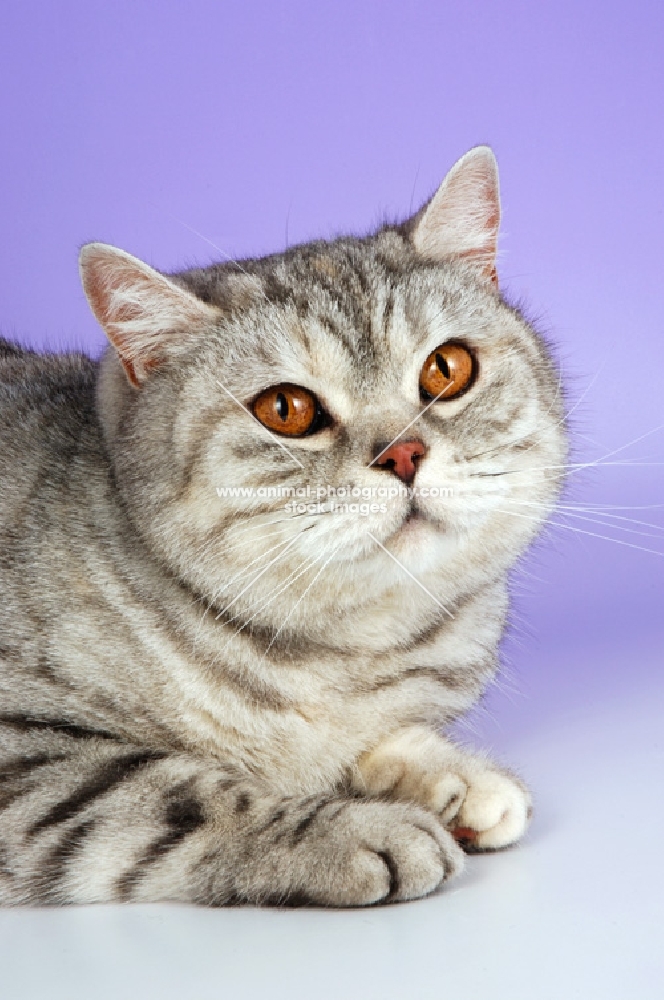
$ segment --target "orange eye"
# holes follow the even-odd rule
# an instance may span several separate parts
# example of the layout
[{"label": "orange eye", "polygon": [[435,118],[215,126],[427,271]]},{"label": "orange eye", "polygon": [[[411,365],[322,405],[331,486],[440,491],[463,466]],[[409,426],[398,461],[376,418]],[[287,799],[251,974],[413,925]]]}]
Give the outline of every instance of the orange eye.
[{"label": "orange eye", "polygon": [[441,402],[460,396],[471,385],[476,373],[475,359],[468,349],[460,344],[450,342],[442,345],[434,350],[427,358],[422,368],[419,382],[421,391],[426,397],[435,398],[439,396]]},{"label": "orange eye", "polygon": [[310,431],[316,420],[319,410],[316,399],[308,390],[294,385],[284,384],[267,389],[258,396],[253,404],[253,413],[262,424],[274,432],[291,437],[303,436]]}]

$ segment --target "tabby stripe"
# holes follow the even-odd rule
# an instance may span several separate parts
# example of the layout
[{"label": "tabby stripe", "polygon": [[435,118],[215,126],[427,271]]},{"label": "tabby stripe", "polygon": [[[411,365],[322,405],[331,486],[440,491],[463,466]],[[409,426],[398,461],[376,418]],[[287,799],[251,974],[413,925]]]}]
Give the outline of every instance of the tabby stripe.
[{"label": "tabby stripe", "polygon": [[426,679],[450,690],[454,690],[465,687],[468,683],[468,676],[463,676],[461,671],[455,672],[447,671],[443,668],[425,667],[414,667],[403,671],[394,676],[380,678],[372,683],[363,686],[359,689],[364,693],[371,693],[397,686],[410,680],[421,679]]},{"label": "tabby stripe", "polygon": [[389,326],[394,310],[394,292],[391,284],[389,284],[383,310],[382,325],[385,333],[389,333]]},{"label": "tabby stripe", "polygon": [[79,851],[84,841],[94,828],[96,823],[95,819],[89,819],[67,830],[49,852],[44,860],[41,874],[38,878],[38,882],[45,880],[48,884],[48,888],[40,893],[41,897],[44,901],[58,902],[57,886],[66,874],[70,862]]},{"label": "tabby stripe", "polygon": [[69,758],[67,754],[40,754],[32,756],[19,758],[0,765],[0,784],[8,780],[28,775],[32,771],[50,763],[56,763]]},{"label": "tabby stripe", "polygon": [[140,752],[114,759],[103,765],[91,779],[87,781],[69,797],[52,808],[39,820],[28,829],[28,836],[33,836],[43,830],[71,819],[96,798],[103,796],[123,781],[128,775],[149,763],[163,759],[167,755],[159,752]]},{"label": "tabby stripe", "polygon": [[247,792],[241,792],[238,796],[235,803],[235,810],[236,814],[240,814],[249,810],[251,806],[251,798]]},{"label": "tabby stripe", "polygon": [[10,867],[8,852],[4,845],[0,844],[0,875],[12,877],[13,873]]},{"label": "tabby stripe", "polygon": [[41,731],[48,730],[67,735],[80,739],[91,739],[96,738],[119,741],[120,737],[108,731],[77,725],[61,719],[40,719],[21,714],[0,714],[0,724],[7,725],[22,732]]},{"label": "tabby stripe", "polygon": [[322,799],[297,825],[294,829],[291,836],[291,846],[295,846],[300,843],[308,829],[315,820],[320,812],[330,803],[331,799]]},{"label": "tabby stripe", "polygon": [[[331,806],[335,799],[327,799],[319,800],[317,796],[312,796],[311,799],[315,798],[317,802],[316,806],[305,816],[300,820],[291,833],[291,846],[296,846],[300,843],[308,829],[322,810],[327,806]],[[264,824],[253,831],[254,835],[258,836],[264,833],[283,818],[288,810],[280,808]],[[338,805],[329,812],[326,823],[331,824],[342,811],[354,800],[353,795],[338,801]],[[274,835],[274,842],[280,841],[289,830],[281,830]]]},{"label": "tabby stripe", "polygon": [[260,836],[273,826],[281,821],[285,816],[287,811],[285,807],[280,807],[260,826],[253,831],[255,836]]},{"label": "tabby stripe", "polygon": [[122,901],[128,901],[131,897],[134,888],[145,876],[150,868],[186,838],[191,831],[183,830],[171,830],[155,840],[150,844],[145,853],[135,865],[117,881],[117,896]]},{"label": "tabby stripe", "polygon": [[1,812],[8,808],[13,802],[34,789],[29,784],[22,787],[11,787],[3,789],[0,789],[0,812]]},{"label": "tabby stripe", "polygon": [[201,803],[190,793],[194,782],[190,779],[168,793],[169,801],[166,814],[166,819],[169,829],[151,843],[138,861],[118,881],[116,887],[118,897],[124,901],[130,899],[135,885],[143,879],[151,867],[203,825],[205,820]]},{"label": "tabby stripe", "polygon": [[28,775],[40,767],[67,759],[66,754],[48,755],[44,754],[37,756],[22,758],[0,766],[0,811],[6,809],[17,799],[35,789],[35,783],[27,782],[21,784],[20,779]]}]

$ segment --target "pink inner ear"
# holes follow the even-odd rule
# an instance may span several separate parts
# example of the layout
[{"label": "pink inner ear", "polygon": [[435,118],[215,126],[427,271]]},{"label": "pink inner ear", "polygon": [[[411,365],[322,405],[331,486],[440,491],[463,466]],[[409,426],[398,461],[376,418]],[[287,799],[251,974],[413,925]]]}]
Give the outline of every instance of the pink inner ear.
[{"label": "pink inner ear", "polygon": [[204,329],[216,323],[219,316],[217,309],[201,301],[193,294],[139,260],[114,247],[98,244],[92,244],[83,248],[80,259],[81,277],[91,308],[121,360],[130,383],[138,388],[148,374],[170,355],[176,354]]},{"label": "pink inner ear", "polygon": [[[118,303],[117,299],[122,287],[140,289],[141,285],[147,285],[145,276],[115,260],[109,262],[103,257],[99,260],[90,262],[85,272],[84,287],[94,314],[104,329],[112,345],[116,350],[131,384],[138,388],[141,384],[136,369],[138,343],[133,343],[129,332],[133,323],[145,318],[145,307],[135,302]],[[140,359],[142,372],[147,373],[158,365],[160,359],[145,352]]]},{"label": "pink inner ear", "polygon": [[483,275],[495,286],[498,282],[495,263],[500,215],[500,209],[497,168],[493,154],[487,147],[478,147],[465,155],[451,170],[421,215],[412,232],[413,244],[422,254],[434,260],[462,259],[477,263]]}]

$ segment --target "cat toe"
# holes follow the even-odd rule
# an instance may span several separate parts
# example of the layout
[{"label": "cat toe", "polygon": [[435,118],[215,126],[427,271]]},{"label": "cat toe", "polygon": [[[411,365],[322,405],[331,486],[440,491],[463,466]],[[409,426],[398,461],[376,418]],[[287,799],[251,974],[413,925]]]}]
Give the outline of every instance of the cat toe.
[{"label": "cat toe", "polygon": [[509,846],[519,840],[526,831],[531,813],[531,803],[530,796],[526,789],[510,777],[496,772],[487,771],[473,780],[457,814],[452,832],[457,840],[468,850],[495,850]]},{"label": "cat toe", "polygon": [[325,897],[322,901],[329,905],[354,906],[414,899],[427,895],[460,871],[463,865],[463,853],[451,835],[431,813],[421,808],[404,804],[365,801],[351,804],[344,817],[343,846],[340,839],[341,829],[336,831],[327,860],[320,859],[320,864],[327,868]]},{"label": "cat toe", "polygon": [[453,773],[449,773],[444,775],[435,782],[431,791],[427,805],[441,820],[445,824],[451,823],[459,813],[468,791],[468,787],[465,781],[459,776]]}]

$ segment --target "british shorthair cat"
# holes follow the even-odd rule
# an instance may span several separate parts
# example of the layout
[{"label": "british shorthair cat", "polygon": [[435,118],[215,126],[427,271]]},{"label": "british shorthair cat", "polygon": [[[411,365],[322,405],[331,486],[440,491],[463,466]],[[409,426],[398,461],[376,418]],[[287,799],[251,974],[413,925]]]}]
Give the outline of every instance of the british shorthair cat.
[{"label": "british shorthair cat", "polygon": [[[79,354],[41,356],[0,341],[0,902],[7,904],[177,900],[203,904],[256,903],[359,905],[424,896],[460,870],[465,850],[491,850],[515,843],[528,827],[529,791],[515,775],[446,737],[451,723],[475,703],[493,677],[508,604],[506,574],[533,538],[559,491],[567,444],[557,374],[542,339],[498,290],[496,252],[500,211],[496,162],[490,149],[478,146],[456,163],[433,198],[413,218],[368,235],[311,242],[274,255],[165,275],[111,245],[88,244],[79,256],[83,287],[111,345],[99,363]],[[513,517],[523,503],[538,516]]]}]

